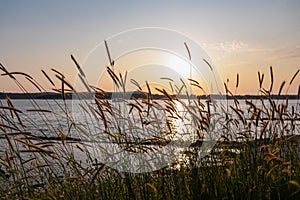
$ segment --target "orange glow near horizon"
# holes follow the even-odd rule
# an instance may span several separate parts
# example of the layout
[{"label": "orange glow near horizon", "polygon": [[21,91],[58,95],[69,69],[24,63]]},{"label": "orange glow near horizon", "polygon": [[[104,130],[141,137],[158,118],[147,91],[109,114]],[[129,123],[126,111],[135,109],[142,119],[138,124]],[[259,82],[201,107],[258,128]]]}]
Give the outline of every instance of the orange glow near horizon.
[{"label": "orange glow near horizon", "polygon": [[[125,80],[125,74],[127,71],[126,84],[126,91],[135,91],[138,87],[130,82],[132,80],[136,81],[142,87],[144,87],[147,81],[151,86],[153,91],[158,92],[155,87],[166,89],[171,94],[172,89],[176,94],[176,87],[179,88],[184,84],[186,85],[186,91],[191,89],[189,78],[191,78],[198,81],[201,86],[205,91],[209,91],[207,85],[203,79],[191,68],[190,64],[186,62],[180,58],[163,51],[158,52],[151,50],[145,50],[139,51],[132,52],[122,57],[115,61],[114,70],[116,75],[120,78],[120,73]],[[113,83],[112,79],[105,70],[100,76],[97,82],[97,86],[107,91],[113,91]],[[193,91],[194,91],[200,94],[204,93],[193,87]],[[153,88],[152,85],[156,85]]]},{"label": "orange glow near horizon", "polygon": [[[258,71],[265,76],[263,86],[268,90],[270,86],[270,71],[269,67],[273,66],[274,78],[273,94],[278,93],[281,84],[284,80],[286,82],[282,94],[298,94],[300,79],[300,73],[296,76],[291,85],[289,85],[290,81],[299,68],[300,58],[296,57],[293,59],[278,57],[273,51],[254,50],[250,47],[246,47],[229,51],[225,49],[217,49],[204,46],[204,49],[211,57],[221,78],[225,84],[229,78],[228,88],[234,93],[243,95],[250,94],[254,95],[259,94]],[[177,57],[163,51],[158,53],[154,53],[150,56],[146,56],[151,50],[144,52],[136,51],[118,59],[115,63],[116,74],[128,72],[127,83],[127,91],[136,90],[136,87],[130,83],[130,79],[133,79],[144,85],[145,81],[157,83],[165,88],[170,86],[166,81],[159,80],[162,78],[176,78],[180,77],[184,79],[190,78],[189,64]],[[64,60],[51,60],[49,67],[24,68],[24,70],[15,66],[23,66],[15,59],[13,66],[5,66],[9,72],[24,72],[30,75],[48,91],[50,92],[61,87],[61,82],[55,77],[55,73],[50,68],[56,69],[64,74],[71,85],[75,84],[78,72],[75,65],[69,57],[67,55]],[[113,91],[113,85],[111,79],[105,70],[101,75],[101,70],[105,69],[105,65],[102,69],[85,69],[88,75],[88,80],[91,80],[90,85],[96,85],[106,91]],[[1,92],[22,92],[13,81],[7,76],[0,76]],[[39,92],[34,85],[20,75],[16,75],[21,84],[30,92]],[[192,78],[199,82],[205,91],[209,91],[209,85],[200,77],[195,77],[193,71]],[[39,70],[44,69],[55,83],[54,88]],[[239,86],[236,91],[236,77],[239,73]],[[80,59],[76,59],[80,65],[84,65]],[[42,63],[42,60],[37,59],[38,63]],[[59,61],[64,64],[58,66]],[[194,91],[198,94],[202,91]],[[106,54],[104,59],[107,60]],[[169,72],[172,72],[170,77]]]},{"label": "orange glow near horizon", "polygon": [[[232,66],[227,60],[224,64],[222,60],[216,60],[215,64],[219,70],[223,82],[226,83],[229,78],[228,88],[234,93],[243,95],[250,94],[259,94],[258,73],[259,70],[261,74],[264,74],[264,82],[263,84],[264,88],[269,89],[270,85],[270,67],[265,65],[263,68],[257,68],[253,69],[256,63],[251,65],[246,63],[243,65],[234,64],[234,60]],[[130,83],[130,78],[134,79],[145,88],[145,81],[161,87],[165,89],[168,88],[171,92],[169,85],[166,80],[159,80],[164,77],[169,78],[166,76],[162,76],[154,71],[151,76],[151,70],[147,71],[146,69],[149,65],[144,64],[144,70],[138,70],[133,67],[143,63],[147,63],[146,60],[140,57],[139,61],[136,59],[128,60],[129,58],[124,59],[119,63],[116,62],[117,73],[121,72],[124,76],[125,72],[128,71],[127,84],[126,84],[128,91],[132,91],[136,90],[136,86]],[[297,72],[297,67],[293,70],[295,71],[289,70],[282,71],[279,66],[273,65],[274,79],[273,93],[276,94],[279,90],[281,84],[284,80],[286,83],[284,88],[282,94],[297,94],[300,80],[300,73],[296,76],[291,85],[289,85],[290,81],[295,73]],[[23,92],[17,86],[12,79],[7,76],[0,76],[0,82],[2,87],[0,92]],[[104,72],[95,85],[106,91],[113,91],[113,86],[112,81],[107,72]],[[35,74],[31,74],[47,91],[51,92],[53,88],[45,77],[40,73],[39,75]],[[27,80],[20,76],[16,76],[23,86],[30,92],[38,92],[38,90]],[[76,69],[72,66],[68,73],[65,72],[67,80],[73,85],[75,82],[77,75]],[[47,72],[55,83],[57,88],[61,88],[61,84],[59,80],[55,78],[55,73],[48,69]],[[182,77],[186,79],[188,78],[189,70],[184,71],[184,68],[181,74],[187,74]],[[239,73],[239,87],[235,90],[236,82],[236,77]],[[125,65],[121,66],[117,66],[121,63],[129,63],[131,67],[127,67],[127,70]],[[201,85],[205,87],[205,91],[209,91],[205,83],[203,81]],[[170,66],[174,66],[176,59],[170,62],[169,61]],[[192,77],[196,80],[201,82],[201,78],[197,77],[198,78]],[[150,79],[154,79],[159,84],[153,83]],[[144,73],[149,74],[149,78],[148,80]],[[152,91],[156,91],[154,87],[152,87]],[[195,93],[201,93],[201,90]],[[137,57],[137,54],[133,55]]]}]

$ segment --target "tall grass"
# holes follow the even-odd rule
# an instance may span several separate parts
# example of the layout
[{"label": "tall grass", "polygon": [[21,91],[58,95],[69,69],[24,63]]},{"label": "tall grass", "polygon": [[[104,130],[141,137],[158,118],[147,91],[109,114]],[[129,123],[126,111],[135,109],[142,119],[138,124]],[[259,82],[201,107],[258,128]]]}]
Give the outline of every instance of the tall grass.
[{"label": "tall grass", "polygon": [[[88,85],[85,74],[73,56],[71,57],[79,71],[79,77],[87,90],[95,95],[93,101],[95,106],[81,106],[86,119],[97,119],[94,124],[107,138],[128,151],[151,151],[164,145],[171,141],[176,131],[171,119],[181,119],[175,104],[179,103],[186,108],[193,121],[193,125],[196,129],[194,140],[190,147],[180,159],[161,169],[146,173],[119,172],[94,158],[90,151],[90,133],[75,122],[66,98],[71,94],[76,94],[82,105],[87,105],[85,100],[58,70],[52,69],[53,76],[43,70],[42,73],[56,92],[62,95],[62,103],[57,100],[45,100],[47,108],[41,107],[36,100],[29,98],[32,108],[26,111],[17,108],[8,96],[0,105],[0,135],[1,139],[0,162],[0,196],[4,199],[139,199],[256,199],[298,199],[300,195],[300,187],[299,104],[291,105],[287,97],[283,102],[273,98],[273,71],[270,67],[271,84],[269,89],[263,88],[264,74],[258,73],[260,99],[255,100],[251,99],[240,100],[235,97],[240,82],[238,74],[234,94],[230,90],[227,83],[224,84],[229,100],[215,112],[215,105],[208,95],[205,99],[193,99],[191,94],[187,93],[188,88],[184,85],[175,85],[169,78],[171,89],[175,95],[159,88],[152,92],[148,84],[144,92],[135,79],[130,81],[137,86],[137,91],[145,97],[141,100],[124,101],[128,104],[128,119],[122,119],[124,123],[120,123],[120,114],[122,110],[106,99],[100,98],[108,95],[100,88]],[[215,123],[220,123],[220,137],[208,156],[199,157],[204,144],[203,138]],[[29,93],[19,80],[19,76],[24,77],[41,92],[47,92],[33,77],[22,72],[10,72],[1,64],[2,75],[11,77],[24,93]],[[109,66],[107,71],[118,88],[126,95],[126,75],[116,74]],[[298,73],[299,69],[291,79],[285,93],[282,94],[287,82],[283,82],[277,94],[281,96],[287,94]],[[147,140],[143,137],[133,137],[130,133],[137,130],[151,137]],[[29,131],[28,126],[40,127],[47,126],[47,130]],[[154,92],[163,95],[163,106],[154,97]],[[36,124],[36,121],[30,118],[32,112],[44,124]],[[196,80],[189,80],[192,87],[202,88]],[[159,112],[166,116],[166,121],[160,122]],[[57,125],[51,123],[53,119],[63,122]],[[182,93],[186,95],[188,103],[181,98]],[[53,77],[60,81],[60,86],[56,85]],[[246,107],[241,106],[243,100]],[[50,101],[55,101],[54,106]]]}]

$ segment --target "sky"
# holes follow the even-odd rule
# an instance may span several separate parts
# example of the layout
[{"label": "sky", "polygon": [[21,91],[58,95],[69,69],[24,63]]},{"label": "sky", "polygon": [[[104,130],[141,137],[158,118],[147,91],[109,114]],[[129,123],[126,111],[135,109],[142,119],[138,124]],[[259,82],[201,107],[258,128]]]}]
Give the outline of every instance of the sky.
[{"label": "sky", "polygon": [[[69,55],[74,54],[78,63],[82,63],[93,48],[105,39],[120,32],[136,28],[149,27],[160,27],[177,31],[186,35],[201,46],[211,58],[224,82],[229,81],[229,88],[234,89],[236,82],[236,74],[239,74],[240,83],[237,93],[242,94],[257,94],[258,90],[257,72],[265,73],[265,87],[268,88],[269,82],[269,66],[273,67],[276,92],[283,81],[289,83],[294,74],[300,67],[300,1],[294,0],[264,0],[241,1],[235,0],[221,1],[181,0],[165,1],[157,0],[141,1],[135,0],[103,1],[63,0],[54,0],[50,1],[42,0],[12,0],[1,2],[0,11],[0,63],[10,71],[21,71],[30,74],[44,86],[46,90],[50,91],[52,87],[42,75],[41,68],[51,74],[50,68],[55,68],[63,73],[71,83],[76,79],[77,71]],[[16,92],[20,91],[8,77],[2,76],[0,80],[0,92]],[[300,80],[299,75],[294,81],[293,85],[289,88],[289,93],[297,93]],[[30,91],[37,91],[28,81],[21,78],[22,84]]]}]

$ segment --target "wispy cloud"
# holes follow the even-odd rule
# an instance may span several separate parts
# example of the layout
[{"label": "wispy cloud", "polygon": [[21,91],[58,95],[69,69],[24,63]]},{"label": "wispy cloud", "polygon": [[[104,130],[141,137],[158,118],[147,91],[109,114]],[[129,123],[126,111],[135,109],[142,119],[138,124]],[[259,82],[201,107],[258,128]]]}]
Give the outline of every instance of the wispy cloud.
[{"label": "wispy cloud", "polygon": [[245,42],[241,41],[225,41],[227,42],[211,43],[202,43],[202,47],[205,49],[210,50],[221,51],[230,52],[239,51],[243,49],[246,49],[248,46]]},{"label": "wispy cloud", "polygon": [[234,41],[229,41],[210,43],[202,43],[202,47],[212,56],[215,61],[228,67],[231,66],[247,66],[260,64],[264,64],[268,63],[280,66],[284,62],[288,65],[294,66],[300,59],[300,42],[296,41],[292,43],[279,44],[275,43],[268,44],[250,43],[243,41]]},{"label": "wispy cloud", "polygon": [[278,48],[272,50],[272,58],[275,59],[279,60],[282,59],[293,59],[298,58],[299,60],[300,56],[300,46],[298,45],[294,47],[288,47],[290,46]]},{"label": "wispy cloud", "polygon": [[210,51],[215,51],[218,53],[225,53],[228,55],[236,53],[267,53],[267,54],[275,56],[279,58],[285,58],[300,57],[300,42],[295,44],[299,44],[297,45],[287,45],[274,47],[270,46],[263,46],[251,45],[243,41],[224,41],[226,42],[210,43],[203,43],[201,44],[204,49]]}]

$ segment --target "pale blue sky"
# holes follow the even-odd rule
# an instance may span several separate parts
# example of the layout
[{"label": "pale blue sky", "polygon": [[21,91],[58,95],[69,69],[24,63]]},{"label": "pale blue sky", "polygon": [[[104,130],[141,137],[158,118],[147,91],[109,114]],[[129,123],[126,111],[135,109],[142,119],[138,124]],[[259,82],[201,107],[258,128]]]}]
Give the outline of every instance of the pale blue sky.
[{"label": "pale blue sky", "polygon": [[[139,1],[135,0],[101,1],[68,0],[62,1],[54,0],[50,1],[40,0],[10,0],[1,2],[0,11],[0,62],[5,65],[8,69],[27,72],[39,78],[41,69],[48,69],[53,67],[62,71],[67,75],[74,77],[75,71],[69,55],[74,54],[80,63],[92,48],[104,39],[119,32],[133,28],[154,26],[174,29],[187,35],[203,46],[218,67],[223,79],[229,78],[233,79],[238,71],[241,77],[241,91],[255,93],[257,84],[257,71],[259,70],[267,73],[269,65],[273,65],[279,86],[282,80],[289,80],[293,74],[300,67],[300,1],[295,0],[237,1],[186,1],[182,0],[168,1]],[[16,91],[5,78],[0,78],[0,91]],[[253,82],[252,90],[248,87]],[[291,89],[297,90],[298,85]]]}]

